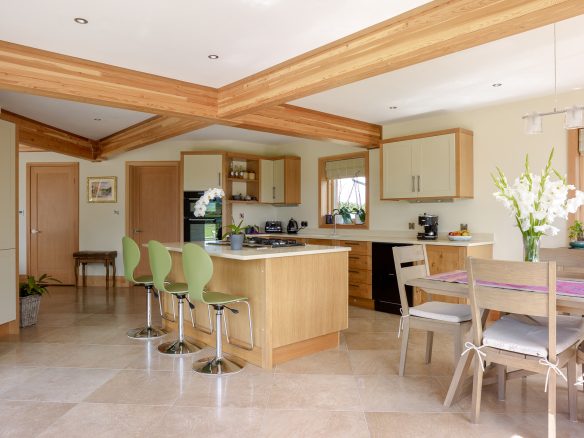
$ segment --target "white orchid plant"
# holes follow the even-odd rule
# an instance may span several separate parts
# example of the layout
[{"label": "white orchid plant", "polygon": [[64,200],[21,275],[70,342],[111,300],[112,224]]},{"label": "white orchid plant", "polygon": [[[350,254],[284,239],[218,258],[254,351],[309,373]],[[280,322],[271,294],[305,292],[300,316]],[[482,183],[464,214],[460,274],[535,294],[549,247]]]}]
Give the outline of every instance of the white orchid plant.
[{"label": "white orchid plant", "polygon": [[195,217],[200,217],[204,216],[208,205],[210,201],[216,198],[221,198],[225,196],[225,192],[220,188],[208,188],[203,194],[196,202],[193,211]]},{"label": "white orchid plant", "polygon": [[[568,219],[568,213],[575,213],[584,202],[584,192],[579,191],[572,185],[567,184],[566,177],[561,175],[556,169],[552,168],[552,161],[554,150],[551,150],[547,164],[540,174],[534,174],[530,172],[528,155],[526,155],[524,172],[510,185],[501,169],[497,167],[497,174],[492,176],[495,186],[499,189],[494,194],[495,198],[500,201],[510,210],[516,221],[516,225],[522,233],[524,238],[538,241],[542,235],[556,235],[560,229],[553,225],[556,218]],[[568,199],[569,191],[575,191],[575,196]]]}]

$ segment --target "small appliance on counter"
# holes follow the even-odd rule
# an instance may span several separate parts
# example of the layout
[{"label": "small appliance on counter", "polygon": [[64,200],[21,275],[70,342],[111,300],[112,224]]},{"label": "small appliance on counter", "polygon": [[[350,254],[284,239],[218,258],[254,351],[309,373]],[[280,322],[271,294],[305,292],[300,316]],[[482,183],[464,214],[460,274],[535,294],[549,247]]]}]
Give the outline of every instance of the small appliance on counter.
[{"label": "small appliance on counter", "polygon": [[281,221],[266,221],[265,226],[265,232],[268,233],[282,233],[283,229]]},{"label": "small appliance on counter", "polygon": [[297,234],[300,229],[300,228],[297,221],[295,219],[291,218],[288,223],[287,228],[287,233],[292,234]]},{"label": "small appliance on counter", "polygon": [[419,216],[418,220],[418,224],[424,227],[424,232],[418,233],[417,238],[419,240],[436,240],[438,236],[438,216],[425,213]]}]

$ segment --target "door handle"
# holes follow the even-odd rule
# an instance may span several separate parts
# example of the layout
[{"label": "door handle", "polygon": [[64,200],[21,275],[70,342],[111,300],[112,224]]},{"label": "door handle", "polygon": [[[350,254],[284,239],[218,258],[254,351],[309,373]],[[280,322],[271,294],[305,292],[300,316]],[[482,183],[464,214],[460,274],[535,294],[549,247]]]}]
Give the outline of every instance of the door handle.
[{"label": "door handle", "polygon": [[139,229],[134,229],[134,233],[140,233],[143,231]]},{"label": "door handle", "polygon": [[41,232],[40,230],[35,229],[31,229],[31,234],[37,234]]},{"label": "door handle", "polygon": [[421,191],[420,186],[421,188],[420,184],[421,178],[419,174],[417,177],[418,192],[419,192]]},{"label": "door handle", "polygon": [[415,177],[416,176],[412,175],[412,192],[415,192]]}]

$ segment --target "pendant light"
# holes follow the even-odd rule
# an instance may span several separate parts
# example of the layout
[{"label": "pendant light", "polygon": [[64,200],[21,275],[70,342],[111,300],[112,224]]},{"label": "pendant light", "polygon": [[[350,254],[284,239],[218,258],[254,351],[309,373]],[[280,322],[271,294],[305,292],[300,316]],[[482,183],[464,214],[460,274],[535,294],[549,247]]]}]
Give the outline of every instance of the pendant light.
[{"label": "pendant light", "polygon": [[584,128],[584,106],[575,105],[571,107],[561,110],[557,110],[557,48],[556,25],[554,22],[553,26],[554,44],[553,46],[554,50],[553,58],[554,64],[554,110],[549,112],[531,112],[523,116],[525,133],[528,134],[540,134],[543,132],[542,117],[557,114],[565,114],[565,118],[564,125],[565,129],[575,129]]}]

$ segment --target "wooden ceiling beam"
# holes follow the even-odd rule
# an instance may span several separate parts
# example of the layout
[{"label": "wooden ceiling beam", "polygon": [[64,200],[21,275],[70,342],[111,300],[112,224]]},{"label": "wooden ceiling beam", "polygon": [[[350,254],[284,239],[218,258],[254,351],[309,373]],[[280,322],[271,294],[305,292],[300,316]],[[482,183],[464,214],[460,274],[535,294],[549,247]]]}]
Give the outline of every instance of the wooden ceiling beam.
[{"label": "wooden ceiling beam", "polygon": [[215,117],[217,113],[217,90],[213,88],[176,80],[64,55],[6,42],[0,40],[0,88],[33,94],[157,114],[202,117]]},{"label": "wooden ceiling beam", "polygon": [[219,89],[218,104],[220,118],[231,118],[256,112],[261,109],[279,104],[416,64],[576,16],[584,13],[584,0],[436,0],[427,4],[270,68]]},{"label": "wooden ceiling beam", "polygon": [[210,126],[212,122],[175,117],[163,116],[156,116],[147,120],[120,131],[100,140],[101,154],[102,157],[108,157],[132,150],[174,137],[189,132]]},{"label": "wooden ceiling beam", "polygon": [[74,157],[89,160],[97,160],[100,152],[98,143],[95,141],[28,118],[2,109],[0,115],[0,119],[14,123],[17,126],[19,143],[26,146],[51,152],[55,152]]}]

